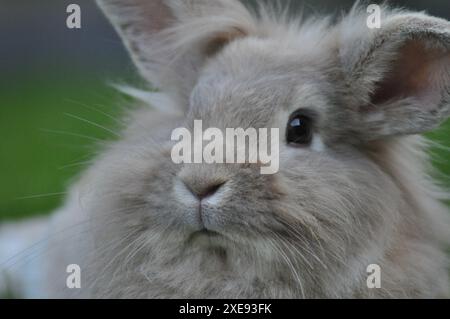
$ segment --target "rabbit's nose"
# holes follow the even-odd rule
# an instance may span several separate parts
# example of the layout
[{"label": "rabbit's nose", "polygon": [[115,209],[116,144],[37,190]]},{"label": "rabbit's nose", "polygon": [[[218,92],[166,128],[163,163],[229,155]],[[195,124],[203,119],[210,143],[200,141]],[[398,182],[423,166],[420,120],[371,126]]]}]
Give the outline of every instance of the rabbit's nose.
[{"label": "rabbit's nose", "polygon": [[200,200],[211,196],[215,194],[221,187],[221,186],[225,184],[225,182],[213,182],[200,185],[192,185],[183,181],[183,182],[188,190],[196,197]]}]

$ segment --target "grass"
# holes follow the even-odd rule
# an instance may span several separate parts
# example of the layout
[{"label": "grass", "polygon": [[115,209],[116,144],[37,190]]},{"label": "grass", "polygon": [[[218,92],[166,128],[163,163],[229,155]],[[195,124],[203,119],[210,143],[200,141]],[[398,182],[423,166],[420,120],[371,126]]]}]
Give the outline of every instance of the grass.
[{"label": "grass", "polygon": [[438,129],[433,132],[426,134],[430,139],[438,143],[441,147],[432,148],[431,152],[433,165],[437,168],[438,172],[442,173],[441,176],[443,182],[450,186],[450,120],[443,125]]},{"label": "grass", "polygon": [[[114,128],[115,124],[111,116],[117,116],[119,112],[116,102],[118,95],[101,80],[87,80],[83,78],[72,79],[64,78],[43,79],[30,78],[26,80],[12,80],[8,83],[0,83],[0,134],[1,138],[0,151],[0,221],[30,217],[36,215],[49,213],[60,205],[68,184],[84,167],[83,163],[91,157],[95,150],[95,139],[106,139],[112,137],[111,133],[99,126]],[[446,149],[436,149],[433,153],[433,162],[440,171],[450,177],[450,151]],[[438,141],[445,147],[450,148],[450,122],[429,136]],[[98,123],[98,127],[89,123]]]},{"label": "grass", "polygon": [[38,81],[18,81],[0,89],[1,104],[0,111],[0,168],[1,172],[0,191],[0,220],[23,218],[39,214],[46,214],[60,205],[67,186],[83,167],[80,163],[86,161],[94,154],[96,139],[104,140],[111,137],[111,133],[89,122],[110,128],[114,127],[114,121],[106,115],[117,116],[118,108],[114,106],[115,92],[102,82],[84,80]]}]

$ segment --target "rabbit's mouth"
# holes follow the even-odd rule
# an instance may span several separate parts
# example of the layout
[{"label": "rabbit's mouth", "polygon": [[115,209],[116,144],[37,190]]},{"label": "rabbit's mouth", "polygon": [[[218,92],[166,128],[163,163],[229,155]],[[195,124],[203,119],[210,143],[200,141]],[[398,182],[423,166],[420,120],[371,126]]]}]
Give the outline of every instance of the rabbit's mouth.
[{"label": "rabbit's mouth", "polygon": [[199,245],[208,247],[213,246],[217,246],[218,244],[223,242],[223,240],[221,240],[222,236],[221,234],[213,230],[210,230],[206,228],[201,229],[190,234],[188,238],[187,243],[190,244],[197,246]]},{"label": "rabbit's mouth", "polygon": [[199,236],[216,237],[221,235],[217,232],[212,230],[206,229],[208,228],[204,228],[198,231],[196,231],[190,236],[195,237]]}]

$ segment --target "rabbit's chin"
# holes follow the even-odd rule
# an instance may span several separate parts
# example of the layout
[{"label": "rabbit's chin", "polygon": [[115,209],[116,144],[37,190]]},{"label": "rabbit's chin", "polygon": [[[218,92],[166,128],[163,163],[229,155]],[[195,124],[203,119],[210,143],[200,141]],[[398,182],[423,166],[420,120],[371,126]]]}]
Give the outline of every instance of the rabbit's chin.
[{"label": "rabbit's chin", "polygon": [[204,229],[199,230],[192,233],[188,236],[187,241],[188,244],[201,248],[202,247],[206,248],[213,247],[219,247],[226,248],[228,239],[221,233],[204,228]]}]

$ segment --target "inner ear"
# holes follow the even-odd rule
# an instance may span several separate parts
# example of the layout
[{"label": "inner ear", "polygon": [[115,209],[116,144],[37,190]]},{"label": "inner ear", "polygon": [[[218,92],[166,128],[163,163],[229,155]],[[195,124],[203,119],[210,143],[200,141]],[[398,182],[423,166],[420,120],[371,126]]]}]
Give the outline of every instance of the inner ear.
[{"label": "inner ear", "polygon": [[436,75],[447,71],[440,69],[447,64],[442,60],[447,58],[450,62],[450,55],[440,48],[432,47],[428,47],[423,41],[413,40],[409,40],[399,50],[382,80],[376,84],[376,88],[372,94],[371,98],[371,102],[376,105],[382,104],[389,101],[410,97],[416,98],[420,100],[426,100],[431,97],[436,95],[434,91],[439,89],[438,79],[442,77]]},{"label": "inner ear", "polygon": [[236,27],[229,31],[225,32],[219,33],[209,39],[206,43],[203,48],[203,53],[209,57],[213,56],[223,49],[229,43],[238,38],[244,37],[248,34],[244,30]]}]

